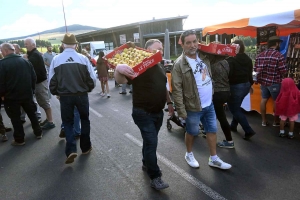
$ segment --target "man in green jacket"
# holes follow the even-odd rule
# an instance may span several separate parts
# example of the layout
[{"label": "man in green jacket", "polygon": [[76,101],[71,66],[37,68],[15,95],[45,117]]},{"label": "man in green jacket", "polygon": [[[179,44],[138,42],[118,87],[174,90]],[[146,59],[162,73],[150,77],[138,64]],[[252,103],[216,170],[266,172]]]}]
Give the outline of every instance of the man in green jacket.
[{"label": "man in green jacket", "polygon": [[195,30],[189,30],[182,33],[181,40],[183,51],[182,55],[176,60],[172,72],[172,93],[173,97],[179,117],[180,117],[186,120],[186,127],[185,142],[187,150],[185,157],[186,160],[189,165],[194,168],[199,168],[199,163],[194,157],[192,150],[195,136],[199,134],[199,124],[201,119],[201,121],[207,134],[207,140],[210,152],[209,163],[208,161],[209,166],[216,167],[222,169],[230,169],[231,165],[223,161],[217,156],[216,149],[217,136],[216,135],[217,129],[216,116],[212,100],[213,91],[212,78],[210,68],[210,62],[208,58],[200,52],[197,51],[198,47],[198,42]]}]

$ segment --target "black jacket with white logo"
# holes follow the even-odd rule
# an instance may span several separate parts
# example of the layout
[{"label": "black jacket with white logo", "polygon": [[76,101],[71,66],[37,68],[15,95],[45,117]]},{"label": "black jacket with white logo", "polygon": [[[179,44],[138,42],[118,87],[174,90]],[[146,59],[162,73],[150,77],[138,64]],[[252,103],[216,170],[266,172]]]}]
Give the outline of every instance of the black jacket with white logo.
[{"label": "black jacket with white logo", "polygon": [[92,66],[89,61],[87,57],[81,54],[77,53],[74,49],[70,48],[66,48],[62,53],[54,57],[51,63],[49,73],[49,86],[50,92],[54,95],[64,96],[65,95],[79,95],[84,94],[91,91],[96,85],[96,76]]}]

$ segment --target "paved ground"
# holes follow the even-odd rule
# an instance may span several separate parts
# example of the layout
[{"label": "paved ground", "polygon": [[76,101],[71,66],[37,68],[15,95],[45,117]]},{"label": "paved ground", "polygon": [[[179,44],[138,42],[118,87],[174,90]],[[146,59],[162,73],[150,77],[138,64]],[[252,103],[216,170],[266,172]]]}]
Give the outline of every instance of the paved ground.
[{"label": "paved ground", "polygon": [[[118,94],[120,88],[114,88],[114,81],[110,81],[111,91],[111,99],[100,97],[99,92],[99,86],[89,95],[90,101],[91,136],[94,150],[88,155],[80,155],[81,151],[78,149],[79,156],[72,165],[64,165],[65,157],[64,153],[65,141],[58,137],[60,129],[60,112],[59,103],[56,98],[52,98],[53,114],[56,128],[44,132],[44,137],[40,140],[35,139],[29,121],[24,124],[26,135],[26,145],[21,147],[14,147],[10,145],[12,138],[12,132],[8,133],[9,141],[4,143],[0,143],[0,199],[31,199],[35,200],[46,199],[130,199],[219,199],[264,200],[299,199],[300,193],[300,173],[300,157],[299,148],[300,144],[299,123],[296,127],[294,139],[278,138],[278,127],[261,127],[260,115],[255,112],[248,112],[247,116],[254,129],[257,133],[250,142],[242,139],[243,132],[239,126],[238,133],[233,133],[236,149],[217,149],[219,157],[233,165],[232,169],[225,171],[209,167],[207,163],[209,154],[206,139],[198,136],[195,142],[194,153],[200,164],[200,169],[193,169],[188,166],[184,159],[185,150],[183,129],[174,124],[172,130],[168,131],[166,125],[167,113],[159,135],[158,157],[160,166],[163,171],[163,179],[170,184],[170,188],[159,192],[149,187],[149,180],[146,174],[141,169],[141,138],[139,130],[133,122],[131,115],[131,94],[123,95]],[[10,122],[2,108],[1,112],[6,125],[11,126]],[[225,137],[219,128],[218,135],[219,142]],[[228,119],[232,119],[230,113],[227,111]]]}]

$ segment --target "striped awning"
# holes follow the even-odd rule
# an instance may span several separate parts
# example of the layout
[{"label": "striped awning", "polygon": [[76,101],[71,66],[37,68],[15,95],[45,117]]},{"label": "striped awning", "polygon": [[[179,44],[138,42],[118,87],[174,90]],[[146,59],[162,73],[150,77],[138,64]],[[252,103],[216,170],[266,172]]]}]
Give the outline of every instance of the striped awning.
[{"label": "striped awning", "polygon": [[211,26],[205,27],[202,32],[204,36],[208,34],[210,35],[219,34],[231,34],[247,36],[256,37],[257,33],[257,27],[273,26],[277,26],[277,36],[286,36],[292,33],[300,32],[300,9],[296,10],[279,13],[251,18],[245,18],[229,22]]}]

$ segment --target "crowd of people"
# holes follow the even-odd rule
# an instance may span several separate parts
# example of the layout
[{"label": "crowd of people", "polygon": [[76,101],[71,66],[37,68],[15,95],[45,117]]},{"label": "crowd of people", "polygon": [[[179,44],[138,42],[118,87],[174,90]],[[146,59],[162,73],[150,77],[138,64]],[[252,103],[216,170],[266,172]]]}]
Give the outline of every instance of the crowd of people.
[{"label": "crowd of people", "polygon": [[[257,56],[254,66],[251,59],[245,53],[244,43],[240,40],[236,40],[231,43],[236,49],[236,56],[230,57],[205,53],[198,50],[198,39],[195,30],[187,30],[182,33],[180,38],[183,52],[174,62],[172,69],[172,91],[168,91],[166,73],[160,62],[136,77],[132,68],[126,64],[117,64],[114,75],[117,84],[130,85],[130,90],[132,94],[132,117],[134,122],[140,130],[143,140],[142,155],[142,169],[149,175],[151,187],[160,190],[170,187],[167,183],[162,180],[162,172],[157,162],[157,155],[158,135],[163,122],[163,108],[167,105],[170,117],[174,115],[174,103],[178,117],[185,121],[185,140],[186,150],[184,157],[188,165],[194,168],[199,168],[199,164],[193,153],[194,138],[199,134],[199,122],[203,125],[209,149],[208,165],[228,171],[232,166],[228,163],[223,161],[217,154],[217,146],[223,148],[234,148],[234,143],[231,132],[236,132],[239,123],[245,133],[243,139],[248,140],[256,134],[248,122],[241,108],[242,101],[249,92],[253,92],[252,86],[255,82],[261,84],[262,97],[261,104],[262,126],[267,126],[266,115],[266,102],[271,96],[274,101],[274,119],[273,126],[280,126],[279,136],[286,136],[284,129],[285,122],[288,118],[290,127],[288,137],[293,138],[294,121],[297,120],[300,109],[300,93],[292,79],[285,78],[287,69],[284,58],[278,50],[282,41],[276,36],[269,38],[268,49]],[[102,51],[95,63],[86,51],[81,53],[76,52],[78,42],[73,34],[66,33],[62,41],[61,53],[55,56],[50,45],[43,56],[36,48],[34,38],[25,38],[26,55],[20,55],[20,47],[9,43],[3,43],[0,48],[4,57],[0,62],[0,95],[4,103],[5,110],[12,123],[14,131],[13,135],[14,139],[11,144],[20,146],[25,144],[25,135],[22,123],[26,122],[24,112],[31,121],[33,131],[37,139],[41,139],[45,130],[54,128],[50,102],[51,94],[56,96],[60,101],[61,117],[62,122],[59,137],[66,139],[66,164],[73,163],[77,155],[76,139],[80,139],[80,148],[83,155],[92,152],[92,145],[90,137],[89,100],[88,94],[96,87],[96,75],[93,65],[97,68],[98,78],[101,84],[101,96],[110,97],[108,82],[108,69],[102,58],[104,55]],[[145,50],[163,52],[163,46],[160,40],[150,39],[145,44]],[[10,131],[3,123],[0,114],[0,133],[4,142],[8,140],[5,132]],[[217,143],[217,118],[225,137],[223,141]],[[226,103],[233,117],[230,124],[227,119],[223,107]],[[46,118],[43,122],[40,116],[39,105],[45,112]],[[257,73],[257,80],[253,80],[252,74],[253,70]],[[126,94],[126,89],[119,94]],[[127,43],[133,47],[135,43]]]}]

